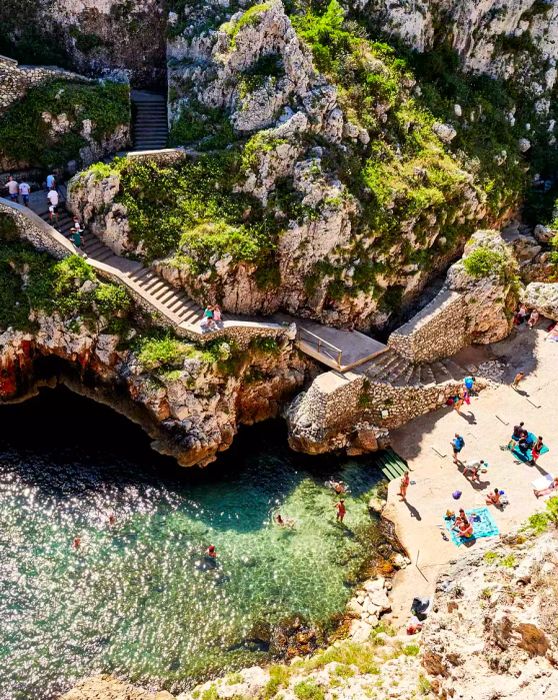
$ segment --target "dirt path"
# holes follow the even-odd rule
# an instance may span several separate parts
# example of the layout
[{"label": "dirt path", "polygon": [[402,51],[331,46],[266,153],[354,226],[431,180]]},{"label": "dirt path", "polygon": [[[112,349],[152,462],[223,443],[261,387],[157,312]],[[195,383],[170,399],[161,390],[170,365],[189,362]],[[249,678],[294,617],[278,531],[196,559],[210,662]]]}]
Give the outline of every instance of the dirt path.
[{"label": "dirt path", "polygon": [[[392,434],[392,443],[395,450],[408,461],[414,483],[408,488],[407,502],[401,502],[398,496],[399,481],[390,483],[385,515],[396,523],[397,531],[411,558],[412,565],[398,573],[394,581],[391,622],[396,626],[404,625],[410,616],[409,609],[414,596],[432,596],[437,575],[451,562],[468,551],[466,546],[458,547],[442,538],[445,510],[462,507],[466,509],[484,506],[487,493],[496,487],[505,491],[510,503],[503,511],[491,507],[492,516],[503,534],[519,527],[532,512],[545,508],[543,503],[534,496],[531,481],[548,472],[558,476],[558,344],[545,341],[548,322],[540,323],[541,329],[532,331],[526,328],[513,332],[509,339],[490,347],[492,355],[506,363],[505,384],[484,391],[473,400],[462,416],[449,409],[443,409],[417,419]],[[528,430],[542,436],[550,451],[539,458],[538,467],[522,463],[509,451],[500,448],[508,443],[513,426],[523,420]],[[488,473],[481,475],[481,484],[472,484],[453,463],[450,442],[456,432],[463,436],[466,444],[462,454],[462,460],[483,459],[489,463]],[[508,385],[519,368],[528,374],[518,392]],[[489,549],[495,538],[481,538],[471,546]],[[457,489],[463,493],[459,501],[453,500],[451,495]]]}]

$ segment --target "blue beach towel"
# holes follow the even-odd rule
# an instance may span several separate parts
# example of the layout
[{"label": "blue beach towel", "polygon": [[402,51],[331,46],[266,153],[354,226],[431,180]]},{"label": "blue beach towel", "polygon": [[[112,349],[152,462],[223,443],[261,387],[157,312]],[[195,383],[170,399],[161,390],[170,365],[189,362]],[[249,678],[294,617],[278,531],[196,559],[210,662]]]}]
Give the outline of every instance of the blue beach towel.
[{"label": "blue beach towel", "polygon": [[[488,507],[483,507],[465,511],[468,518],[473,523],[474,536],[468,539],[460,537],[456,531],[452,529],[455,521],[445,520],[447,530],[453,543],[457,546],[461,546],[465,542],[474,540],[483,537],[491,537],[499,535],[499,530],[490,513]],[[476,518],[473,518],[473,514],[476,514]]]},{"label": "blue beach towel", "polygon": [[[517,445],[512,449],[512,453],[522,461],[526,463],[532,461],[532,455],[531,450],[527,450],[525,454],[521,452],[521,451]],[[533,444],[537,442],[537,437],[532,433],[528,432],[528,441]],[[544,444],[541,450],[540,455],[542,455],[549,452],[549,448]]]}]

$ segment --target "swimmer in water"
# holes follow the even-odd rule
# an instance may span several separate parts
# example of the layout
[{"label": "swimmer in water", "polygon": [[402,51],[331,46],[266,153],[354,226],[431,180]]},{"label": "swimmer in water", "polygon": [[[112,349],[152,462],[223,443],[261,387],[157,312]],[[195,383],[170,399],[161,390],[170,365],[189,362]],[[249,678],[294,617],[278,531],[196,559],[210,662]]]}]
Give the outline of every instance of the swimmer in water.
[{"label": "swimmer in water", "polygon": [[347,487],[344,482],[340,480],[338,481],[332,478],[327,483],[338,495],[343,494],[347,492]]},{"label": "swimmer in water", "polygon": [[279,512],[275,517],[275,521],[278,526],[283,527],[294,527],[295,523],[296,522],[292,519],[288,518],[284,519]]},{"label": "swimmer in water", "polygon": [[212,558],[212,559],[216,559],[217,557],[216,549],[214,545],[210,545],[206,551],[206,555]]},{"label": "swimmer in water", "polygon": [[79,537],[75,537],[72,545],[75,551],[79,549],[81,544],[81,540]]},{"label": "swimmer in water", "polygon": [[116,518],[114,514],[110,514],[108,520],[109,527],[110,526],[112,526],[116,524]]}]

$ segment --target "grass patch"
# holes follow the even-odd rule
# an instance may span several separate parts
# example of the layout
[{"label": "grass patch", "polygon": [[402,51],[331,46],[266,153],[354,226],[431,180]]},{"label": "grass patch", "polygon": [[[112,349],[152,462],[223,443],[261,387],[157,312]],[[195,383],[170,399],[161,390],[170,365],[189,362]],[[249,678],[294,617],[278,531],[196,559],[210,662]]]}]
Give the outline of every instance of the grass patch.
[{"label": "grass patch", "polygon": [[290,678],[290,671],[286,666],[280,665],[271,665],[269,669],[270,678],[263,690],[263,696],[264,700],[269,700],[275,696],[280,689],[287,686]]},{"label": "grass patch", "polygon": [[495,251],[489,248],[481,246],[475,249],[463,259],[463,265],[467,273],[475,278],[482,278],[501,274],[507,265],[508,261],[506,257],[503,253]]}]

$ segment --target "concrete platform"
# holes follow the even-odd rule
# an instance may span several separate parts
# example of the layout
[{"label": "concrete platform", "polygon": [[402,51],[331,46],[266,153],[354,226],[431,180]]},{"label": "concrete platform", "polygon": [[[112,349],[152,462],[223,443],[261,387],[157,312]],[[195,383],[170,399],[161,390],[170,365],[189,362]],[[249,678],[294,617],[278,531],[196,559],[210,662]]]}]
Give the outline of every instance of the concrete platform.
[{"label": "concrete platform", "polygon": [[297,332],[297,345],[301,351],[325,365],[343,373],[368,361],[388,350],[386,345],[360,332],[330,327],[305,319],[296,319]]}]

